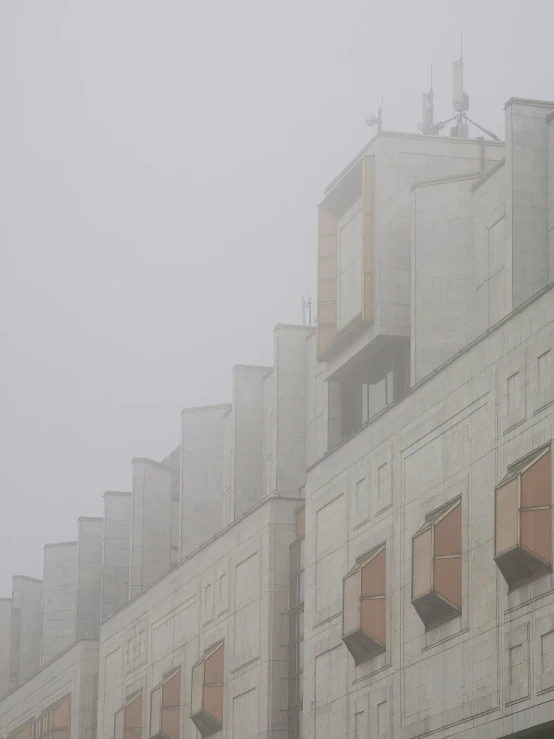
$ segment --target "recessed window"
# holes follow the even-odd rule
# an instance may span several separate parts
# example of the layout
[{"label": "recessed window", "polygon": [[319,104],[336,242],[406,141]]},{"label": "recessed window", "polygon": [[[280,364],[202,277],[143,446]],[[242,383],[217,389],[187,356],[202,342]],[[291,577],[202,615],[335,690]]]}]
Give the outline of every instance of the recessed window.
[{"label": "recessed window", "polygon": [[20,732],[13,735],[19,739],[69,739],[70,717],[70,707],[71,705],[70,696],[67,696],[43,712],[41,716],[32,723],[27,725],[22,733]]},{"label": "recessed window", "polygon": [[143,698],[142,691],[139,694],[133,697],[115,714],[114,727],[114,739],[141,739],[142,733],[142,718]]},{"label": "recessed window", "polygon": [[181,671],[177,670],[163,680],[161,684],[152,692],[151,697],[150,728],[150,737],[164,736],[168,739],[179,739],[180,709]]},{"label": "recessed window", "polygon": [[508,467],[508,473],[495,490],[495,560],[508,585],[513,588],[531,578],[552,570],[551,521],[551,454],[549,446],[528,456]]},{"label": "recessed window", "polygon": [[508,412],[511,412],[515,410],[519,407],[519,373],[516,373],[508,377],[507,383],[508,405]]},{"label": "recessed window", "polygon": [[342,639],[354,658],[357,664],[386,649],[386,592],[385,545],[380,545],[358,561],[343,579],[343,614]]},{"label": "recessed window", "polygon": [[548,371],[550,366],[550,351],[547,351],[538,357],[537,363],[538,377],[538,392],[542,392],[548,387],[549,383],[549,375]]},{"label": "recessed window", "polygon": [[461,502],[459,498],[455,503],[447,504],[428,516],[426,522],[414,536],[412,542],[412,603],[425,626],[429,628],[448,618],[460,614],[462,605],[461,548]]},{"label": "recessed window", "polygon": [[191,714],[191,718],[202,735],[207,737],[223,729],[223,695],[224,673],[224,645],[221,643],[206,651],[203,657],[192,669]]}]

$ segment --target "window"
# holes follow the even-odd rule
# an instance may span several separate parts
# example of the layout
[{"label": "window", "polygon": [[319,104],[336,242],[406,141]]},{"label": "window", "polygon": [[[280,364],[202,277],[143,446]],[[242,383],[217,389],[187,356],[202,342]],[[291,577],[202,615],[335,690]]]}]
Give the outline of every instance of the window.
[{"label": "window", "polygon": [[412,543],[412,603],[425,626],[429,628],[446,619],[461,613],[462,600],[461,567],[461,499],[455,502],[447,504],[428,516],[426,522],[413,538]]},{"label": "window", "polygon": [[114,739],[141,739],[142,733],[142,710],[143,698],[142,691],[129,700],[115,715],[114,722]]},{"label": "window", "polygon": [[538,365],[538,391],[543,392],[548,387],[549,383],[548,371],[550,363],[550,351],[546,351],[538,357],[537,363]]},{"label": "window", "polygon": [[512,588],[531,578],[552,570],[551,523],[551,455],[549,446],[536,451],[508,467],[508,473],[495,489],[495,561],[507,583]]},{"label": "window", "polygon": [[[59,702],[42,713],[40,717],[32,723],[32,734],[27,735],[34,739],[69,739],[70,717],[70,696],[67,696]],[[18,734],[19,739],[28,739],[26,735]]]},{"label": "window", "polygon": [[385,545],[381,545],[359,559],[343,580],[343,611],[342,638],[357,664],[385,650],[386,646],[386,562]]},{"label": "window", "polygon": [[303,685],[303,652],[304,630],[304,592],[303,588],[304,564],[305,510],[303,506],[297,509],[295,528],[296,538],[290,548],[289,607],[288,617],[289,621],[288,695],[287,705],[288,709],[289,739],[300,739],[302,735]]},{"label": "window", "polygon": [[179,739],[180,711],[181,670],[179,669],[164,679],[160,685],[152,692],[151,697],[150,728],[150,736],[154,737],[162,735],[168,739]]},{"label": "window", "polygon": [[191,714],[191,718],[202,736],[208,736],[222,730],[223,724],[224,644],[220,643],[206,651],[203,657],[192,669]]},{"label": "window", "polygon": [[519,407],[519,373],[516,373],[509,377],[507,381],[508,401],[508,412],[511,412],[515,410]]},{"label": "window", "polygon": [[9,735],[9,739],[32,739],[32,733],[34,725],[32,721],[31,721],[26,724],[18,728],[16,731]]}]

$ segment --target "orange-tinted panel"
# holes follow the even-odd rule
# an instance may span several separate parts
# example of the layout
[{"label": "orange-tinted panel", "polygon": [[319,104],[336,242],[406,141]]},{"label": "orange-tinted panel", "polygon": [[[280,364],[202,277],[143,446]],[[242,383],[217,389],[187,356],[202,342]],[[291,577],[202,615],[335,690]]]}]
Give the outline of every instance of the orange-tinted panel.
[{"label": "orange-tinted panel", "polygon": [[434,536],[435,556],[439,556],[457,554],[461,554],[461,504],[459,504],[436,524]]},{"label": "orange-tinted panel", "polygon": [[522,474],[521,487],[521,506],[526,507],[551,505],[551,455],[549,451],[543,456],[525,472]]},{"label": "orange-tinted panel", "polygon": [[221,646],[205,660],[204,683],[206,685],[221,683],[223,682],[223,673],[224,661],[223,646]]},{"label": "orange-tinted panel", "polygon": [[170,739],[179,739],[180,711],[179,709],[162,709],[161,727],[162,733],[166,735]]},{"label": "orange-tinted panel", "polygon": [[136,729],[142,727],[142,693],[125,707],[125,721],[124,725],[125,729]]},{"label": "orange-tinted panel", "polygon": [[521,511],[521,545],[547,562],[552,564],[551,531],[551,509],[541,509],[543,510]]},{"label": "orange-tinted panel", "polygon": [[18,735],[18,739],[31,739],[32,735],[32,724],[29,724],[21,730]]},{"label": "orange-tinted panel", "polygon": [[386,624],[385,620],[386,610],[386,600],[383,598],[378,599],[362,600],[361,607],[361,627],[364,632],[373,637],[380,642],[384,644],[386,640]]},{"label": "orange-tinted panel", "polygon": [[461,608],[462,595],[461,591],[462,587],[461,580],[461,557],[454,557],[456,558],[438,559],[434,561],[434,590],[459,608]]},{"label": "orange-tinted panel", "polygon": [[495,548],[496,556],[518,545],[518,479],[516,478],[496,490],[496,539]]},{"label": "orange-tinted panel", "polygon": [[163,684],[162,693],[162,705],[164,708],[169,707],[178,707],[180,703],[181,673],[180,670]]},{"label": "orange-tinted panel", "polygon": [[372,320],[374,311],[373,286],[374,258],[374,223],[375,163],[374,154],[364,158],[362,176],[362,206],[363,210],[362,231],[363,248],[362,257],[363,261],[362,306],[362,319],[367,320]]},{"label": "orange-tinted panel", "polygon": [[320,307],[319,309],[321,312],[322,304],[326,303],[330,303],[334,304],[334,314],[336,317],[337,280],[336,279],[325,282],[321,282],[319,285],[319,303]]},{"label": "orange-tinted panel", "polygon": [[296,517],[296,533],[297,537],[303,536],[305,533],[305,511],[306,510],[302,509],[297,512]]},{"label": "orange-tinted panel", "polygon": [[[320,260],[319,267],[319,275],[320,281],[331,280],[336,280],[336,273],[337,269],[336,264],[336,259],[328,259]],[[322,306],[320,304],[320,311]]]},{"label": "orange-tinted panel", "polygon": [[361,589],[362,596],[385,595],[385,583],[386,579],[385,566],[385,549],[378,553],[372,560],[362,567],[361,576],[362,580]]},{"label": "orange-tinted panel", "polygon": [[214,686],[204,686],[204,711],[221,723],[223,720],[223,685],[218,685]]},{"label": "orange-tinted panel", "polygon": [[70,700],[68,696],[59,704],[55,707],[54,712],[54,728],[66,728],[69,726],[70,706]]}]

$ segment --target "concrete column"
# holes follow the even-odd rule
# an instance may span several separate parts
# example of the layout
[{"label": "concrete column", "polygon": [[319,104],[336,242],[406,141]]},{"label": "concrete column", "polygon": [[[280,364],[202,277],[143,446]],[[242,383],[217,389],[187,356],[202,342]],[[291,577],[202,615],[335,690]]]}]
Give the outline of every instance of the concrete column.
[{"label": "concrete column", "polygon": [[178,562],[180,557],[179,550],[180,515],[181,507],[181,481],[180,477],[181,469],[181,449],[179,445],[167,457],[162,460],[163,464],[168,465],[171,469],[171,506],[172,510],[171,519],[171,567],[174,567]]},{"label": "concrete column", "polygon": [[132,493],[128,492],[108,491],[104,493],[104,509],[102,551],[101,613],[101,620],[104,621],[127,603],[129,594],[130,540],[132,508]]},{"label": "concrete column", "polygon": [[132,463],[133,467],[131,538],[129,595],[132,598],[159,577],[169,571],[171,564],[171,468],[156,461],[144,458],[135,458]]},{"label": "concrete column", "polygon": [[77,590],[78,560],[78,542],[63,542],[45,545],[44,552],[43,598],[42,625],[41,664],[45,664],[56,656],[76,640],[76,612]]},{"label": "concrete column", "polygon": [[547,141],[548,161],[547,165],[548,179],[547,187],[548,191],[548,233],[549,255],[549,282],[554,281],[554,111],[547,116]]},{"label": "concrete column", "polygon": [[224,433],[225,417],[231,409],[230,404],[184,409],[181,415],[181,507],[180,556],[184,557],[220,530],[222,526],[223,464],[224,450]]},{"label": "concrete column", "polygon": [[506,243],[512,254],[512,308],[518,307],[547,284],[552,271],[549,267],[549,253],[548,210],[548,151],[547,120],[554,109],[554,102],[549,102],[512,98],[505,105],[506,147]]},{"label": "concrete column", "polygon": [[77,613],[76,640],[85,638],[98,639],[99,633],[101,610],[102,551],[103,518],[80,517],[78,521],[78,561],[77,584]]},{"label": "concrete column", "polygon": [[291,325],[278,324],[274,330],[274,355],[276,390],[276,488],[279,495],[296,497],[301,486],[305,484],[306,452],[307,375],[307,339],[313,332],[313,328]]},{"label": "concrete column", "polygon": [[11,625],[11,598],[0,598],[0,696],[7,692],[9,684],[10,639]]},{"label": "concrete column", "polygon": [[255,504],[262,496],[263,417],[263,392],[264,380],[272,371],[272,367],[264,367],[240,365],[233,368],[233,402],[231,436],[231,444],[233,451],[233,458],[231,464],[231,515],[234,520]]},{"label": "concrete column", "polygon": [[33,674],[40,668],[41,652],[42,590],[43,584],[41,580],[15,575],[12,581],[10,647],[9,688],[14,688]]}]

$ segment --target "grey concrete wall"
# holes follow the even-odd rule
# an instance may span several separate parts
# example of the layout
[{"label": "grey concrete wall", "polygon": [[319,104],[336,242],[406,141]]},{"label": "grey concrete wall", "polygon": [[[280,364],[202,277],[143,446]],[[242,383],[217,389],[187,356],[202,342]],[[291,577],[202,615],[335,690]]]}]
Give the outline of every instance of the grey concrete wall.
[{"label": "grey concrete wall", "polygon": [[12,732],[26,723],[38,717],[65,696],[71,695],[70,739],[95,739],[94,683],[98,673],[98,641],[81,641],[60,653],[57,659],[50,662],[17,688],[5,696],[0,702],[0,738],[8,737]]},{"label": "grey concrete wall", "polygon": [[98,639],[101,615],[102,558],[102,542],[104,523],[102,518],[94,518],[80,517],[78,521],[78,569],[77,573],[76,636],[77,641],[84,638]]},{"label": "grey concrete wall", "polygon": [[133,597],[159,577],[169,571],[171,564],[171,468],[158,462],[144,458],[134,458],[133,464],[131,539],[129,589],[129,596]]},{"label": "grey concrete wall", "polygon": [[10,645],[9,687],[14,688],[39,669],[41,662],[42,595],[43,584],[41,580],[15,575],[12,581],[12,599]]},{"label": "grey concrete wall", "polygon": [[76,640],[77,584],[78,560],[78,542],[62,542],[64,543],[48,544],[44,546],[44,562],[42,616],[41,663],[43,666]]},{"label": "grey concrete wall", "polygon": [[[554,575],[550,573],[510,592],[494,561],[494,487],[503,477],[509,464],[554,438],[554,377],[550,368],[539,377],[539,360],[554,344],[554,290],[548,292],[502,323],[309,470],[306,488],[306,545],[304,707],[304,735],[321,739],[367,736],[400,739],[455,736],[461,739],[497,739],[554,719],[554,671]],[[429,512],[460,495],[462,500],[462,615],[426,631],[411,603],[411,540]],[[341,639],[342,579],[358,558],[380,543],[386,543],[387,619],[387,651],[356,666]],[[508,395],[508,379],[516,376],[517,394]]]},{"label": "grey concrete wall", "polygon": [[171,470],[171,567],[175,566],[180,559],[179,544],[180,515],[181,507],[181,482],[180,478],[181,466],[181,449],[179,445],[165,458],[162,460],[162,464],[169,466]]},{"label": "grey concrete wall", "polygon": [[232,409],[230,404],[184,409],[181,415],[181,502],[180,547],[181,558],[185,556],[211,537],[222,528],[223,506],[223,471],[225,415]]},{"label": "grey concrete wall", "polygon": [[263,424],[263,392],[264,380],[271,371],[272,367],[260,367],[241,365],[233,368],[233,399],[231,416],[232,424],[230,441],[233,459],[231,469],[231,521],[241,515],[261,498],[262,490]]},{"label": "grey concrete wall", "polygon": [[132,493],[113,491],[106,491],[104,495],[104,511],[102,545],[101,616],[103,622],[127,602],[129,595],[130,541],[132,507]]},{"label": "grey concrete wall", "polygon": [[240,521],[229,527],[141,594],[102,626],[100,656],[98,739],[112,739],[114,714],[133,693],[143,690],[143,736],[148,736],[151,691],[169,671],[181,667],[181,700],[180,737],[198,737],[190,718],[191,668],[207,647],[224,639],[224,724],[221,739],[248,737],[275,739],[286,736],[286,714],[283,710],[287,669],[287,635],[282,614],[288,608],[287,597],[289,545],[295,537],[294,512],[296,501],[269,497],[253,509]]},{"label": "grey concrete wall", "polygon": [[512,310],[512,260],[511,249],[507,248],[505,233],[505,164],[500,164],[494,171],[473,185],[474,285],[475,336],[481,334],[500,320]]},{"label": "grey concrete wall", "polygon": [[274,331],[274,353],[276,396],[275,410],[276,416],[276,490],[281,495],[293,497],[298,496],[298,491],[305,481],[307,390],[307,367],[308,357],[307,340],[313,333],[313,329],[300,326],[278,324]]},{"label": "grey concrete wall", "polygon": [[317,362],[317,338],[315,334],[307,339],[306,349],[307,353],[306,421],[305,449],[306,453],[306,467],[310,466],[323,457],[328,447],[328,384],[325,380],[325,364]]},{"label": "grey concrete wall", "polygon": [[8,690],[9,682],[10,643],[11,621],[11,598],[0,598],[0,697]]},{"label": "grey concrete wall", "polygon": [[506,222],[505,227],[507,243],[512,253],[512,285],[513,307],[517,307],[547,284],[552,273],[549,266],[548,203],[548,151],[547,118],[554,110],[554,103],[513,98],[505,106],[506,150]]},{"label": "grey concrete wall", "polygon": [[473,207],[472,186],[479,176],[475,174],[445,179],[416,186],[413,191],[414,215],[411,262],[412,284],[413,289],[411,317],[412,333],[411,341],[412,385],[417,382],[469,343],[474,334],[474,270],[473,247]]}]

